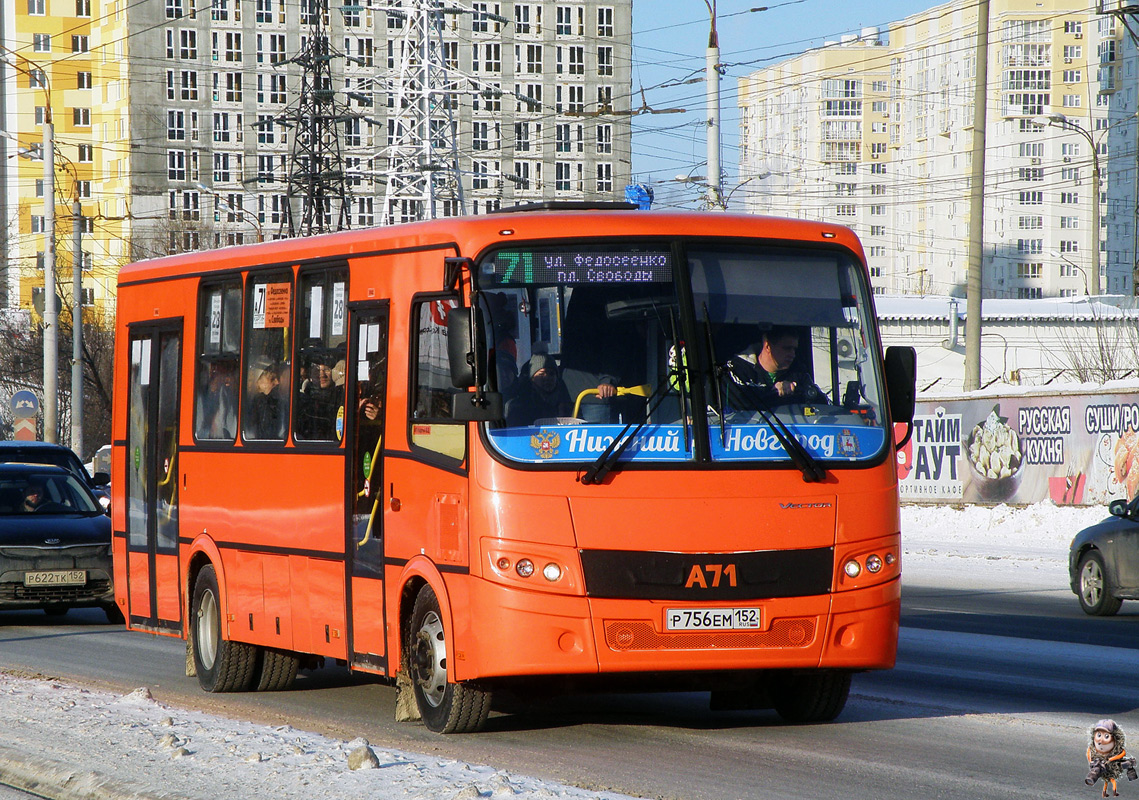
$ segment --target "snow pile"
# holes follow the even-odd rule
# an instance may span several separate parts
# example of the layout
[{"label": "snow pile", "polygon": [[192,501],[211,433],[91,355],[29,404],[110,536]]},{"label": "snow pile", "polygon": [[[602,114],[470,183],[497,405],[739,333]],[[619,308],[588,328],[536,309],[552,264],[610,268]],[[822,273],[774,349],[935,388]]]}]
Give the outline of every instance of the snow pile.
[{"label": "snow pile", "polygon": [[[285,726],[269,727],[163,706],[144,687],[122,696],[0,673],[0,780],[31,787],[38,781],[45,796],[118,800],[167,797],[182,800],[263,797],[279,800],[310,800],[315,796],[350,797],[362,800],[459,800],[523,798],[618,799],[626,795],[592,792],[457,761],[373,747],[360,738],[347,743]],[[1029,584],[1067,590],[1067,548],[1075,532],[1108,516],[1104,508],[1057,507],[1045,502],[1027,508],[912,506],[902,508],[903,580],[949,586]]]},{"label": "snow pile", "polygon": [[362,800],[459,800],[525,798],[580,800],[620,800],[627,795],[584,790],[453,760],[372,747],[363,738],[345,742],[283,726],[269,727],[166,706],[152,699],[145,686],[123,696],[66,685],[57,681],[30,680],[0,672],[0,729],[6,731],[0,743],[0,781],[31,788],[34,781],[45,796],[58,796],[46,787],[68,786],[72,797],[119,799],[174,798],[181,800],[269,797],[279,800],[310,800],[315,796],[358,798]]}]

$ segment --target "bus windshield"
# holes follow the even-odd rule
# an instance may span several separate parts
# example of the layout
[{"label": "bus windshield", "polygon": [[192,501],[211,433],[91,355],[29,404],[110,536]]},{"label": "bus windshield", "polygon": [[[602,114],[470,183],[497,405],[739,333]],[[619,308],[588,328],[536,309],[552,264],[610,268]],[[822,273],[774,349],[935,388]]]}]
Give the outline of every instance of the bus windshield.
[{"label": "bus windshield", "polygon": [[879,459],[887,440],[878,352],[863,273],[845,250],[748,244],[690,243],[683,249],[661,241],[635,244],[512,248],[491,252],[480,262],[480,287],[492,355],[489,383],[504,395],[505,421],[487,428],[490,445],[508,459],[535,464],[592,462],[627,439],[619,458],[624,462],[798,462],[790,450],[797,440],[806,459],[822,462],[853,462]]}]

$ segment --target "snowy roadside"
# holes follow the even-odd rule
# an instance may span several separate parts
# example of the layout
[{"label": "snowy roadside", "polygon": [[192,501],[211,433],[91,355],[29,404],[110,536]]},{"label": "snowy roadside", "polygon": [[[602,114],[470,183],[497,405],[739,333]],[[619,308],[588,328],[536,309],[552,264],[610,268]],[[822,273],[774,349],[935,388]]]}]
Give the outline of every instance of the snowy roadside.
[{"label": "snowy roadside", "polygon": [[[311,800],[315,797],[352,797],[360,800],[460,800],[522,798],[581,800],[622,800],[627,795],[589,791],[481,766],[389,749],[369,748],[363,740],[344,742],[282,726],[268,727],[165,706],[153,700],[145,688],[119,695],[0,673],[0,780],[56,800],[210,800],[217,798],[271,797],[275,800]],[[903,581],[960,586],[1018,584],[1067,590],[1067,547],[1076,531],[1105,517],[1106,509],[1059,507],[1044,503],[1025,508],[917,506],[903,507]],[[351,770],[349,762],[364,755],[367,768]]]}]

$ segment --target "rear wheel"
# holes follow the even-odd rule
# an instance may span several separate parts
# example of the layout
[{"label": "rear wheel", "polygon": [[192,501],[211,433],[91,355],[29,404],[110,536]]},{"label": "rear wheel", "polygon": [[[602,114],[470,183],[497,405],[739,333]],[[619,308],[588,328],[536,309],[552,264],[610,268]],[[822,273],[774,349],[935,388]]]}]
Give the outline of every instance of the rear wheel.
[{"label": "rear wheel", "polygon": [[792,675],[772,689],[775,709],[786,722],[803,723],[828,722],[836,718],[844,708],[851,684],[851,673],[844,671],[819,671]]},{"label": "rear wheel", "polygon": [[262,648],[260,656],[260,664],[257,691],[280,691],[288,689],[293,685],[299,668],[299,658],[295,653],[267,648]]},{"label": "rear wheel", "polygon": [[257,650],[254,646],[228,640],[223,637],[220,609],[220,595],[215,571],[212,566],[206,566],[199,573],[195,582],[192,602],[193,648],[194,664],[201,687],[208,692],[220,692],[243,691],[250,688],[254,680]]},{"label": "rear wheel", "polygon": [[427,728],[435,733],[462,733],[479,731],[484,725],[490,712],[491,693],[465,683],[453,683],[448,680],[447,670],[448,648],[439,602],[432,588],[425,585],[416,596],[407,643],[407,657],[414,694],[420,714]]},{"label": "rear wheel", "polygon": [[1095,550],[1088,550],[1081,558],[1079,566],[1079,589],[1078,596],[1081,607],[1086,614],[1097,616],[1110,616],[1116,614],[1121,607],[1122,601],[1113,596],[1113,585],[1100,553]]}]

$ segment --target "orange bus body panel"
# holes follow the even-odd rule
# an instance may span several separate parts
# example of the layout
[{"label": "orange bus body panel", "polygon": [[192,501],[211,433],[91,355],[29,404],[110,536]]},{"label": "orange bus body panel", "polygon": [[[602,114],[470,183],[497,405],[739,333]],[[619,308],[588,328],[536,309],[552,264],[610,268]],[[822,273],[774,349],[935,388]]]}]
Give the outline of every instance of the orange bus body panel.
[{"label": "orange bus body panel", "polygon": [[[896,471],[892,457],[870,467],[831,470],[825,483],[806,483],[796,469],[625,470],[598,487],[581,485],[574,471],[514,470],[486,452],[477,423],[467,425],[467,460],[445,469],[418,456],[407,435],[414,295],[442,291],[444,256],[472,257],[501,242],[624,237],[736,237],[844,247],[864,264],[863,249],[852,231],[840,226],[748,216],[586,211],[456,218],[162,258],[129,265],[120,272],[112,455],[115,586],[135,610],[150,604],[146,554],[127,549],[126,485],[133,454],[127,452],[129,325],[179,320],[182,336],[179,443],[179,563],[161,560],[159,617],[179,621],[186,636],[194,571],[207,560],[217,569],[226,637],[259,645],[348,660],[351,625],[355,652],[386,657],[386,668],[358,667],[393,675],[400,666],[401,624],[415,598],[404,587],[429,583],[436,591],[454,655],[447,667],[452,680],[515,676],[779,668],[887,668],[895,662],[899,609],[899,562],[873,580],[845,584],[840,568],[847,554],[900,550]],[[385,568],[383,580],[346,575],[345,447],[314,451],[288,442],[280,448],[202,447],[193,438],[200,278],[216,273],[244,274],[271,264],[291,269],[331,260],[348,263],[348,303],[389,300],[382,506]],[[664,610],[702,602],[588,598],[578,556],[582,550],[614,549],[717,554],[797,548],[834,548],[835,573],[830,594],[725,603],[761,607],[762,626],[757,631],[671,632],[664,629]],[[522,550],[565,562],[570,570],[558,588],[531,590],[496,566],[498,559]],[[131,613],[129,626],[150,629]]]}]

